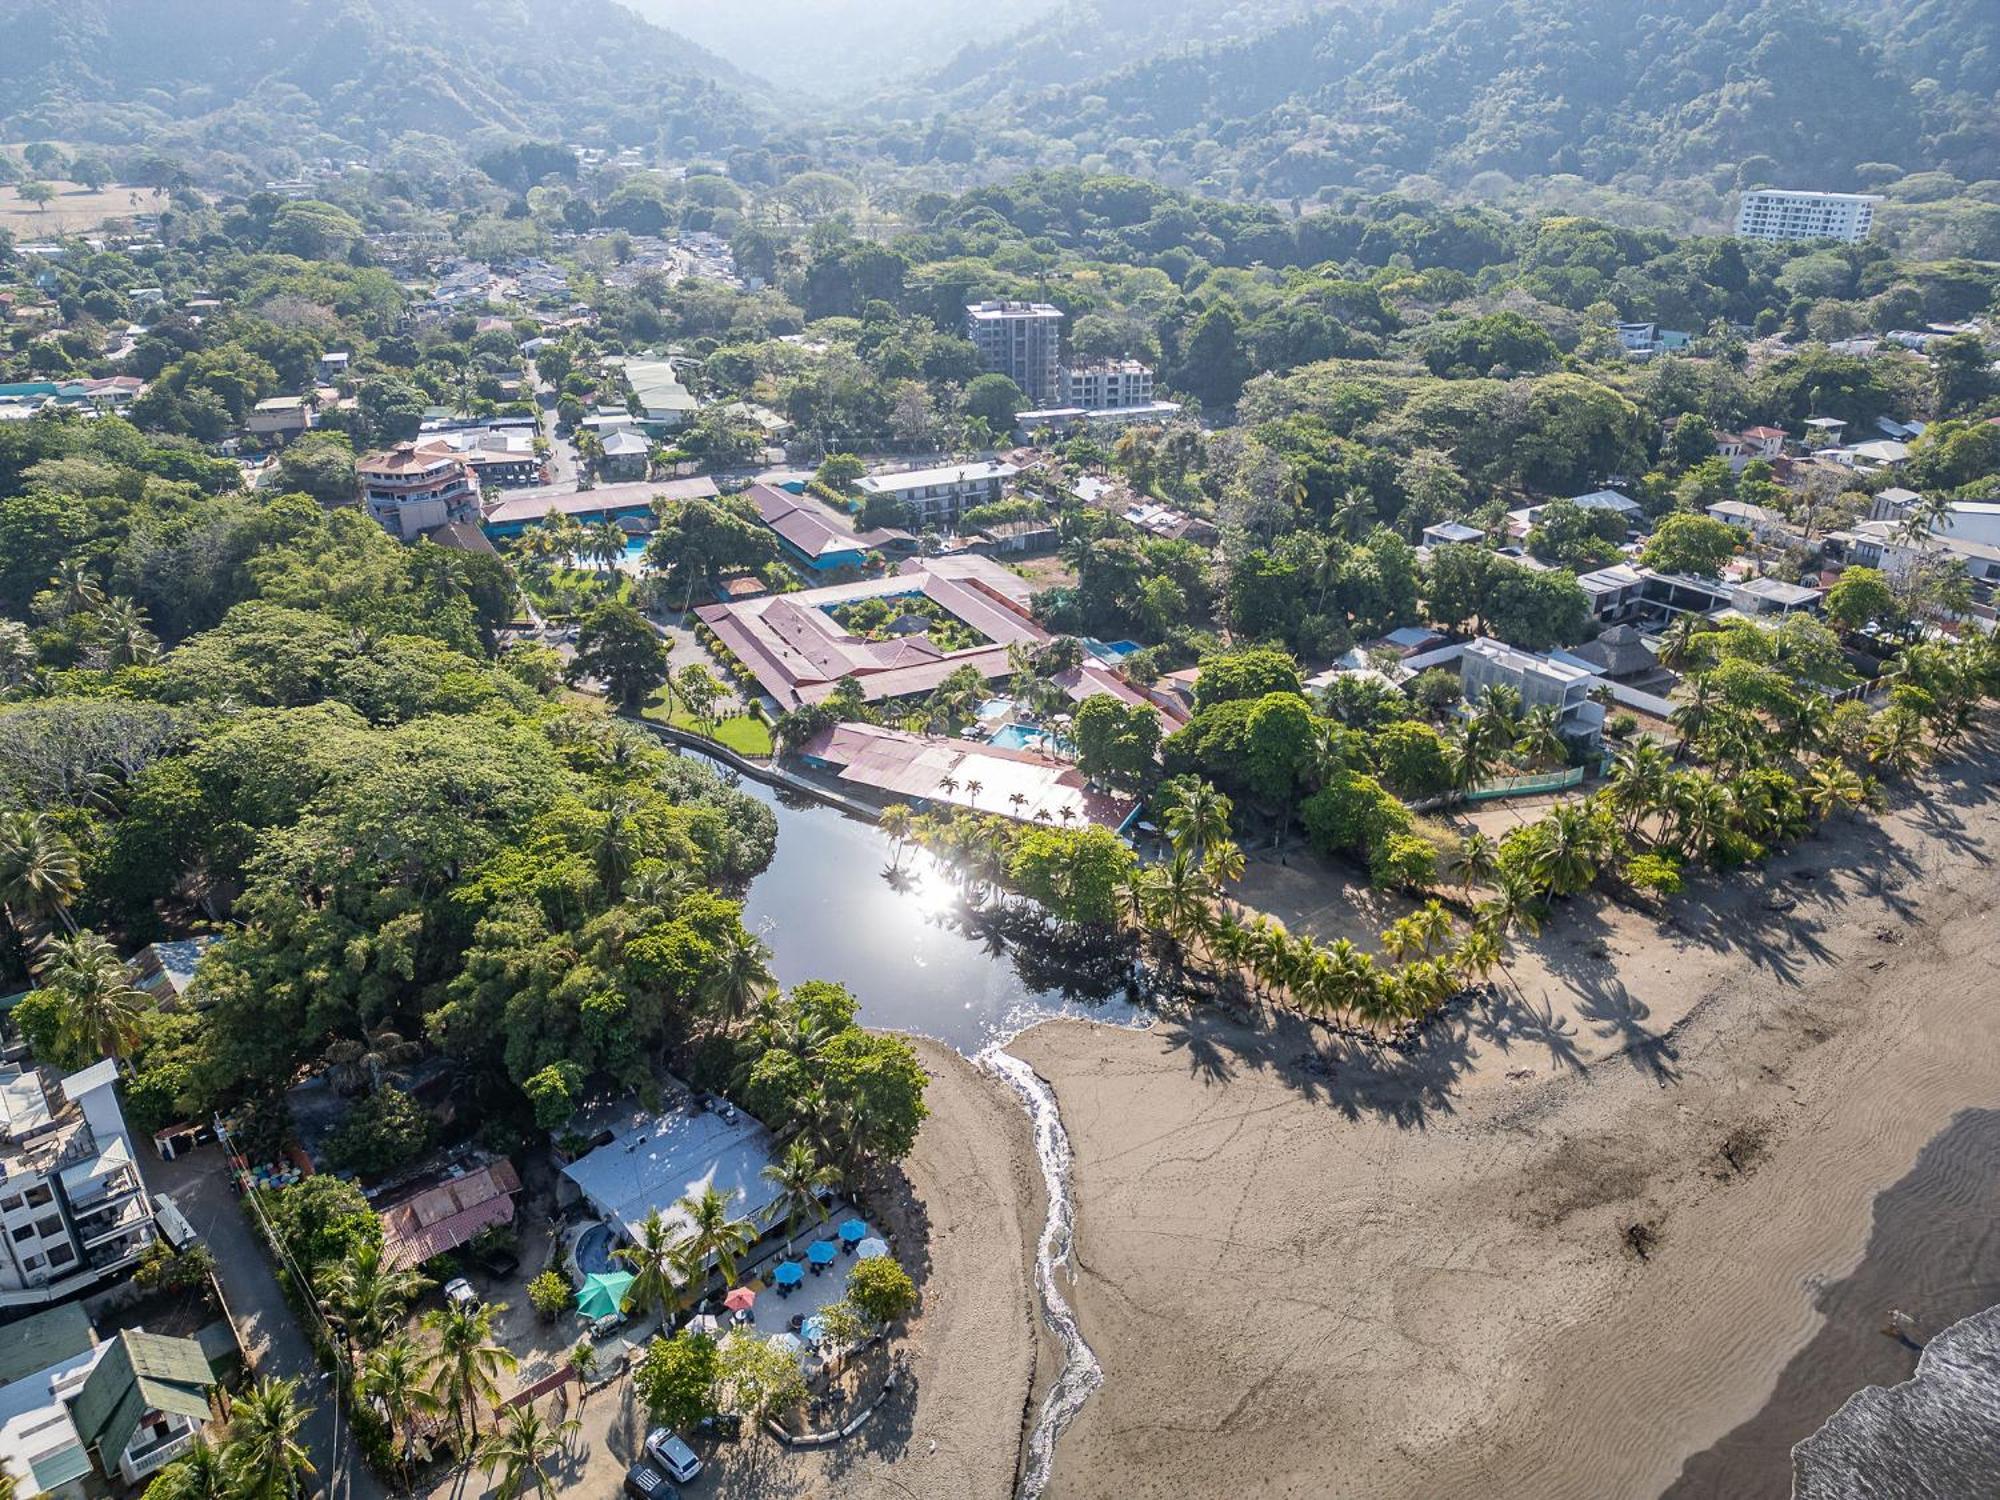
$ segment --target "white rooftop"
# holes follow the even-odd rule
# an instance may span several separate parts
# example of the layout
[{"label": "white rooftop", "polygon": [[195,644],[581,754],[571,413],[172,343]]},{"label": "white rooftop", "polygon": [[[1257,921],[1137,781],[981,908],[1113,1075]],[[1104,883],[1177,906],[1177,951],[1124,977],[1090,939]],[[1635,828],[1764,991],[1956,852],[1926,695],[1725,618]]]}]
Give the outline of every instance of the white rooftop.
[{"label": "white rooftop", "polygon": [[1014,465],[1004,463],[983,461],[959,465],[868,476],[858,481],[858,488],[869,493],[893,493],[934,486],[1010,479],[1020,472]]}]

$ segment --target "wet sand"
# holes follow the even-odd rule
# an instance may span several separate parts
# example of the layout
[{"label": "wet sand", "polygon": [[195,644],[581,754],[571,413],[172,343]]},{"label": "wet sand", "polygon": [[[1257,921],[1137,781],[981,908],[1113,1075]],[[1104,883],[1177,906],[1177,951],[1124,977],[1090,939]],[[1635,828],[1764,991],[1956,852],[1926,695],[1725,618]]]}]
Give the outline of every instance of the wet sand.
[{"label": "wet sand", "polygon": [[[1991,751],[1947,765],[1919,799],[1866,823],[1842,823],[1763,869],[1695,883],[1665,920],[1601,903],[1571,904],[1512,965],[1520,989],[1491,1011],[1460,1014],[1409,1055],[1362,1053],[1292,1019],[1237,1022],[1205,1010],[1138,1033],[1065,1021],[1035,1028],[1012,1048],[1054,1085],[1076,1154],[1079,1273],[1072,1300],[1107,1378],[1058,1447],[1052,1496],[1640,1497],[1660,1495],[1697,1456],[1764,1409],[1789,1364],[1828,1324],[1822,1289],[1851,1275],[1869,1247],[1874,1206],[1961,1110],[1990,1105],[2000,1069],[2000,920],[2000,811],[1989,791],[1998,764]],[[1728,1491],[1744,1500],[1786,1492],[1756,1482]]]},{"label": "wet sand", "polygon": [[1032,1248],[1044,1218],[1043,1192],[1026,1116],[1010,1092],[951,1049],[923,1038],[911,1039],[932,1079],[926,1097],[932,1111],[904,1168],[909,1193],[886,1217],[896,1253],[920,1285],[922,1308],[907,1330],[910,1380],[852,1440],[825,1452],[778,1453],[766,1444],[746,1444],[728,1457],[722,1493],[790,1500],[836,1495],[851,1500],[935,1495],[953,1500],[1011,1500],[1026,1414],[1042,1345],[1030,1284]]}]

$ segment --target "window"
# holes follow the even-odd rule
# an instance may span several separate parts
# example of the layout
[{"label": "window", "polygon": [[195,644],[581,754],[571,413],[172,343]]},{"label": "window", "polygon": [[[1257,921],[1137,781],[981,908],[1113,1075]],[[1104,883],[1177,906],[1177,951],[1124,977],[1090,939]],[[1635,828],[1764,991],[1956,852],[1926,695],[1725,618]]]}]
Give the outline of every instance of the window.
[{"label": "window", "polygon": [[53,1201],[53,1195],[51,1190],[45,1183],[28,1189],[25,1195],[25,1201],[28,1207],[42,1207]]},{"label": "window", "polygon": [[24,1272],[31,1273],[41,1269],[44,1263],[42,1258],[38,1256],[29,1256],[24,1258],[21,1264]]},{"label": "window", "polygon": [[32,1223],[15,1228],[12,1232],[12,1239],[17,1242],[23,1242],[36,1237],[36,1230]]},{"label": "window", "polygon": [[0,1212],[10,1213],[19,1210],[23,1205],[23,1201],[19,1193],[0,1199]]},{"label": "window", "polygon": [[36,1221],[34,1227],[38,1233],[45,1237],[54,1236],[63,1233],[63,1221],[60,1214],[46,1216]]},{"label": "window", "polygon": [[55,1246],[51,1251],[48,1258],[50,1267],[60,1267],[68,1264],[76,1257],[73,1248],[66,1244]]}]

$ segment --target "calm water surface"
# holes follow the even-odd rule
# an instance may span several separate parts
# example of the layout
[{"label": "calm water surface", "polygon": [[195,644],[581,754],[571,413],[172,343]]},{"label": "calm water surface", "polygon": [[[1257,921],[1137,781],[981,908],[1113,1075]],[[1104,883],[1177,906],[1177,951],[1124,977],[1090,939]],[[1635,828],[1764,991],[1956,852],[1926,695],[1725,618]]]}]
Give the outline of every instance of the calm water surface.
[{"label": "calm water surface", "polygon": [[967,928],[958,888],[918,849],[903,851],[900,879],[890,879],[894,846],[871,824],[742,776],[739,789],[771,806],[778,820],[777,847],[771,867],[754,881],[745,900],[744,922],[770,947],[775,977],[787,986],[810,978],[845,983],[858,999],[863,1024],[924,1034],[970,1055],[1038,1020],[1061,1015],[1130,1023],[1140,1015],[1123,983],[1083,979],[1069,959],[1033,944],[1016,944]]}]

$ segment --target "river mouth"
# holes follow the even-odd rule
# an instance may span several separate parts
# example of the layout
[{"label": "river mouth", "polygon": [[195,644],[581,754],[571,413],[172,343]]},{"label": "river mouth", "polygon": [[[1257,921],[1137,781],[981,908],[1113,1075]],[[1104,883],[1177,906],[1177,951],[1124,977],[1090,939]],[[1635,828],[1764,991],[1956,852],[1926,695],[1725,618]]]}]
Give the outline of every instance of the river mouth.
[{"label": "river mouth", "polygon": [[1929,1339],[1959,1321],[2000,1302],[2000,1110],[1968,1110],[1927,1143],[1908,1174],[1875,1197],[1871,1235],[1863,1259],[1849,1276],[1820,1288],[1814,1304],[1825,1321],[1810,1343],[1788,1363],[1763,1408],[1708,1449],[1690,1458],[1662,1500],[1784,1500],[1792,1494],[1792,1447],[1819,1429],[1861,1387],[1898,1385],[1916,1372],[1919,1343],[1883,1332],[1893,1313],[1905,1314],[1917,1341]]}]

